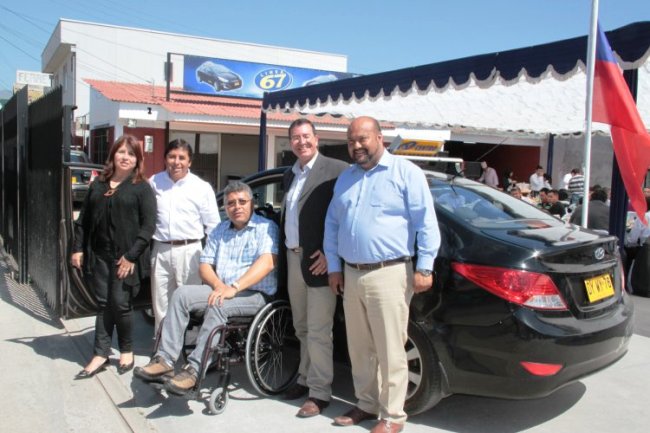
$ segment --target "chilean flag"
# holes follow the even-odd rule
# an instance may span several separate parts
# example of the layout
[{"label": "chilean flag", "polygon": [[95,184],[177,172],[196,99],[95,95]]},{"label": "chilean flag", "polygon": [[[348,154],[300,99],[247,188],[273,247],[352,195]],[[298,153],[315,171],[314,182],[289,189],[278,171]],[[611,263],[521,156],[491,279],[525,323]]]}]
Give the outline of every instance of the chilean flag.
[{"label": "chilean flag", "polygon": [[615,59],[605,34],[598,25],[597,35],[593,92],[593,109],[592,120],[611,125],[611,133],[614,151],[620,170],[622,179],[630,199],[631,206],[643,222],[647,225],[645,214],[647,210],[646,202],[642,187],[647,171],[650,166],[650,136],[644,126],[632,96]]}]

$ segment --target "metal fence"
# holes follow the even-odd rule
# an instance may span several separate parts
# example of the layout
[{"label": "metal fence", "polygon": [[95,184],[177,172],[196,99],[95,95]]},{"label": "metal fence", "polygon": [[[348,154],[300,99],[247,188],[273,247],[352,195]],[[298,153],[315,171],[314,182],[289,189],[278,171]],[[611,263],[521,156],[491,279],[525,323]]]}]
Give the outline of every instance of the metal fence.
[{"label": "metal fence", "polygon": [[6,251],[16,262],[19,283],[30,282],[44,294],[49,305],[58,313],[62,312],[61,275],[66,272],[65,251],[61,251],[61,226],[64,219],[62,202],[63,176],[62,164],[63,158],[63,149],[69,149],[71,142],[72,109],[62,106],[62,91],[59,87],[33,103],[28,104],[27,87],[13,96],[0,112],[1,126],[0,144],[2,157],[0,183],[2,206],[0,229]]}]

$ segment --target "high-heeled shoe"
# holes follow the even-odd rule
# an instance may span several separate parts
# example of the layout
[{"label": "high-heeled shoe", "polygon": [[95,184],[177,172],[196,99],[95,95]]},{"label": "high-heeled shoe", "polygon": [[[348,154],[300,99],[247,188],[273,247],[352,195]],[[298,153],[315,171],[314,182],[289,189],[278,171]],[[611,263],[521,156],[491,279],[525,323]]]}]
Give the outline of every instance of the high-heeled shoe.
[{"label": "high-heeled shoe", "polygon": [[107,360],[103,363],[93,371],[89,371],[84,368],[75,376],[75,380],[85,379],[93,377],[95,375],[100,372],[105,370],[108,365],[109,367],[110,363],[110,359],[105,359]]},{"label": "high-heeled shoe", "polygon": [[125,365],[122,364],[118,364],[117,371],[121,376],[134,368],[134,360],[130,363]]}]

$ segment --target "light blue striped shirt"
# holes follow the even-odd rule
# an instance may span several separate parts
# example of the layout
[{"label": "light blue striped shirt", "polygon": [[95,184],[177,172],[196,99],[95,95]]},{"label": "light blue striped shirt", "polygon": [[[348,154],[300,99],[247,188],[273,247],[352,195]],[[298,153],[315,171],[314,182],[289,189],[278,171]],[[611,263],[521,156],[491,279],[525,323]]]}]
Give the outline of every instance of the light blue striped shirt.
[{"label": "light blue striped shirt", "polygon": [[336,182],[333,199],[330,203],[325,223],[324,250],[328,264],[328,272],[341,272],[340,258],[349,263],[374,263],[414,255],[416,237],[418,246],[417,268],[431,270],[440,245],[440,235],[432,197],[423,171],[409,161],[392,155],[385,150],[377,166],[367,171],[355,164],[343,172]]},{"label": "light blue striped shirt", "polygon": [[[236,231],[229,220],[219,223],[209,235],[207,241],[200,258],[200,262],[209,264],[214,266],[217,274],[223,283],[229,285],[240,278],[261,255],[268,253],[278,255],[279,229],[275,223],[254,213],[245,228]],[[270,295],[276,294],[277,286],[277,273],[274,269],[258,283],[249,288]]]}]

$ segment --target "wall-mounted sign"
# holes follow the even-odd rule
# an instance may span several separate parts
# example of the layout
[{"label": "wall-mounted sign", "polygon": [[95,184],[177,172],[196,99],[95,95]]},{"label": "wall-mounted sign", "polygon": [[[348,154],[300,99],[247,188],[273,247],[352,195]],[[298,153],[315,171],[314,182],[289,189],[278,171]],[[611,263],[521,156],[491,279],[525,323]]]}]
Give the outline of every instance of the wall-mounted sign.
[{"label": "wall-mounted sign", "polygon": [[148,153],[152,153],[154,149],[154,140],[153,136],[148,135],[144,135],[144,151]]},{"label": "wall-mounted sign", "polygon": [[444,142],[440,141],[424,140],[416,140],[402,139],[398,136],[398,142],[391,145],[392,153],[399,155],[424,156],[434,156],[440,152],[443,146]]},{"label": "wall-mounted sign", "polygon": [[357,76],[356,74],[256,63],[216,58],[212,58],[184,55],[184,71],[183,90],[188,92],[255,98],[262,98],[264,92],[268,92],[317,84]]},{"label": "wall-mounted sign", "polygon": [[51,81],[53,75],[39,72],[18,70],[16,72],[16,84],[29,85],[33,85],[47,87],[51,87]]}]

